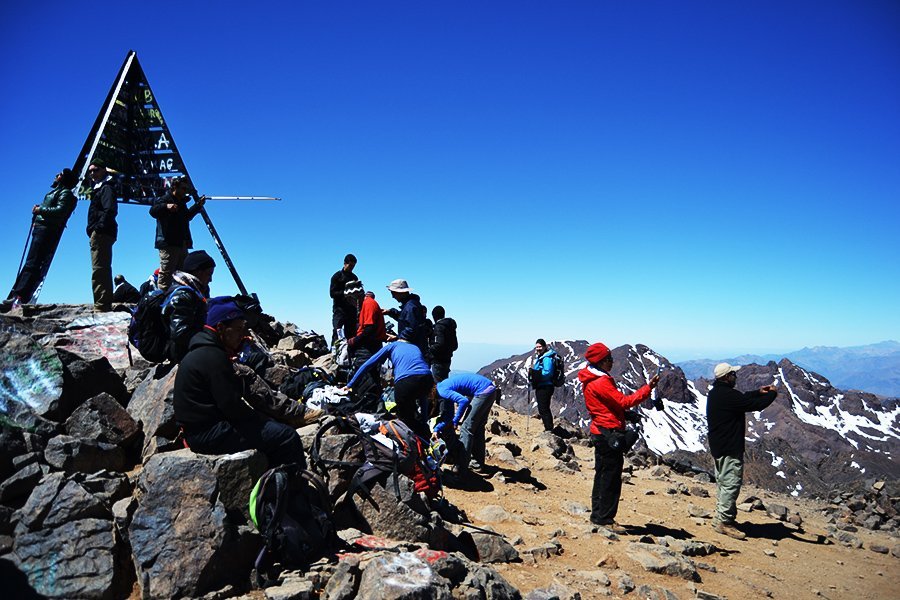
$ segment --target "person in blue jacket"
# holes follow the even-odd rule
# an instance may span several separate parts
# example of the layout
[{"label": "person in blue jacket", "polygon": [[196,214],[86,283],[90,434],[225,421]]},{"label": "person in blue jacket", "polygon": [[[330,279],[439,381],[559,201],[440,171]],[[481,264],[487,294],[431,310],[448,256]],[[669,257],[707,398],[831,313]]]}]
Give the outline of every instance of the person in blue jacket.
[{"label": "person in blue jacket", "polygon": [[534,390],[539,415],[545,431],[553,431],[553,418],[550,406],[552,395],[554,391],[553,376],[553,355],[557,354],[554,350],[550,349],[544,339],[538,338],[535,344],[535,358],[529,372],[529,380]]},{"label": "person in blue jacket", "polygon": [[[485,459],[485,428],[490,411],[500,391],[490,379],[475,373],[461,373],[452,375],[436,385],[437,394],[443,400],[441,416],[434,430],[439,434],[443,428],[460,426],[460,441],[465,449],[466,459],[462,464],[474,470],[483,470]],[[468,408],[470,413],[464,417]],[[454,404],[457,409],[453,411]]]},{"label": "person in blue jacket", "polygon": [[431,433],[427,424],[428,406],[428,396],[434,384],[429,364],[424,360],[421,350],[414,344],[401,339],[387,344],[359,367],[347,385],[351,390],[368,370],[381,364],[389,358],[393,366],[396,415],[401,420],[422,438],[429,440]]}]

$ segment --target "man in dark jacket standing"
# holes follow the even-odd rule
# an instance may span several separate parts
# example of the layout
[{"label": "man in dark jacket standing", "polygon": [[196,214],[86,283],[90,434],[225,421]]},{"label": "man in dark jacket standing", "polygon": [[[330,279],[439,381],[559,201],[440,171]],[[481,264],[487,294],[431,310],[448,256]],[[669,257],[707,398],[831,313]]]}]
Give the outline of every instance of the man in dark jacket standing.
[{"label": "man in dark jacket standing", "polygon": [[330,281],[330,295],[333,301],[333,330],[332,343],[338,338],[338,331],[342,331],[343,338],[348,339],[356,335],[357,325],[357,313],[355,307],[349,304],[344,294],[347,281],[357,281],[358,277],[352,272],[358,262],[354,254],[347,254],[344,258],[343,267],[333,275]]},{"label": "man in dark jacket standing", "polygon": [[393,308],[384,313],[396,320],[398,325],[398,334],[393,338],[389,335],[389,340],[399,339],[412,343],[418,347],[426,359],[428,354],[428,338],[426,326],[426,319],[427,315],[421,304],[419,296],[412,293],[413,289],[409,287],[406,279],[396,279],[386,286],[393,298],[401,304],[401,309]]},{"label": "man in dark jacket standing", "polygon": [[160,262],[158,281],[159,289],[166,290],[171,285],[173,273],[182,268],[184,260],[192,246],[192,239],[190,231],[190,222],[201,210],[205,202],[205,197],[199,197],[189,209],[188,183],[186,178],[180,177],[172,180],[169,192],[154,202],[149,212],[157,221],[155,247],[159,250]]},{"label": "man in dark jacket standing", "polygon": [[16,303],[28,303],[45,276],[51,260],[57,248],[68,219],[74,210],[77,201],[72,191],[77,182],[77,176],[69,169],[65,169],[57,174],[51,188],[40,205],[35,205],[32,209],[33,220],[31,241],[25,262],[10,292],[7,300],[2,303],[2,309],[6,310]]},{"label": "man in dark jacket standing", "polygon": [[746,535],[735,527],[736,505],[743,479],[743,461],[745,445],[746,425],[745,413],[763,410],[773,402],[777,395],[776,387],[770,385],[745,393],[735,390],[738,368],[721,362],[714,369],[715,380],[707,396],[708,439],[711,453],[715,462],[717,489],[717,514],[712,526],[718,532],[736,539],[744,539]]},{"label": "man in dark jacket standing", "polygon": [[255,448],[264,453],[272,466],[295,462],[305,469],[305,461],[301,439],[293,428],[268,418],[251,408],[241,397],[241,384],[233,368],[230,358],[236,354],[246,333],[246,323],[243,313],[230,297],[210,299],[206,325],[191,341],[190,350],[180,365],[174,384],[174,404],[175,418],[183,430],[189,447],[195,452],[210,454],[227,454]]},{"label": "man in dark jacket standing", "polygon": [[93,183],[91,193],[86,232],[90,240],[92,268],[92,285],[95,310],[106,312],[111,310],[113,290],[112,273],[112,249],[117,237],[117,202],[113,184],[113,179],[100,161],[94,160],[89,167],[88,172]]},{"label": "man in dark jacket standing", "polygon": [[432,374],[436,382],[441,382],[449,377],[452,355],[458,347],[457,333],[457,324],[453,319],[445,317],[445,309],[441,306],[436,306],[431,310],[434,323],[429,341],[429,353],[431,360],[431,366]]}]

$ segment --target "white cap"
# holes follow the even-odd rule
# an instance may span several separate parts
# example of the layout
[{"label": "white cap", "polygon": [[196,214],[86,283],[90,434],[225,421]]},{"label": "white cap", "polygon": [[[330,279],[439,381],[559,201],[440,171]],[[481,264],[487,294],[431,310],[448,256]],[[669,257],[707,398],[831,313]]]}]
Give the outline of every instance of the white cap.
[{"label": "white cap", "polygon": [[733,366],[727,363],[720,363],[715,366],[714,373],[715,378],[718,379],[722,378],[728,374],[734,372],[738,371],[741,367],[737,366]]},{"label": "white cap", "polygon": [[409,287],[407,281],[404,279],[394,279],[387,287],[390,291],[399,293],[406,292],[410,292],[414,290]]}]

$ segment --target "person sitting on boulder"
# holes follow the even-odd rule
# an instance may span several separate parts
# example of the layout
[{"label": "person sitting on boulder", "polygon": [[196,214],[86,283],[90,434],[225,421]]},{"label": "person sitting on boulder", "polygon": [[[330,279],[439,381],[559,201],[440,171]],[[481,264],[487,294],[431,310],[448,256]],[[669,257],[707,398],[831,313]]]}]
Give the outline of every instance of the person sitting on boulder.
[{"label": "person sitting on boulder", "polygon": [[140,300],[141,296],[140,292],[131,283],[127,281],[123,275],[119,274],[114,277],[113,302],[124,303],[136,303]]},{"label": "person sitting on boulder", "polygon": [[427,440],[432,435],[427,423],[428,407],[428,396],[434,384],[429,365],[425,362],[421,350],[414,344],[403,340],[399,340],[386,345],[360,366],[349,382],[345,389],[353,389],[362,379],[371,368],[379,366],[389,358],[393,366],[396,415],[401,420],[420,437]]},{"label": "person sitting on boulder", "polygon": [[202,330],[191,338],[189,351],[180,363],[174,385],[174,408],[176,420],[183,430],[186,442],[193,451],[206,454],[227,454],[255,448],[264,453],[272,466],[291,463],[296,463],[305,468],[302,440],[293,428],[264,416],[245,403],[241,396],[241,385],[232,365],[232,357],[236,355],[247,332],[245,315],[230,296],[210,299],[205,324]]},{"label": "person sitting on boulder", "polygon": [[434,429],[439,435],[443,429],[460,426],[460,440],[465,451],[465,460],[460,466],[462,471],[467,467],[474,470],[484,469],[485,453],[485,429],[490,411],[498,395],[498,389],[490,379],[475,373],[462,373],[452,375],[436,384],[436,391],[442,402],[441,416]]},{"label": "person sitting on boulder", "polygon": [[173,277],[173,287],[169,290],[171,294],[163,313],[169,324],[168,354],[172,363],[179,363],[188,351],[189,344],[193,336],[203,329],[207,312],[207,300],[216,262],[202,249],[188,254],[184,261],[183,271],[176,271]]}]

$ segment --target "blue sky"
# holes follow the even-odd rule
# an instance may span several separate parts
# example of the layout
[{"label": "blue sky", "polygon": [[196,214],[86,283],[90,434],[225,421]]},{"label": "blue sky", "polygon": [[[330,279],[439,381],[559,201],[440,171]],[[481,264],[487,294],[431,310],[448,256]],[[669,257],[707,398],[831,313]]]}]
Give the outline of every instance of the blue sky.
[{"label": "blue sky", "polygon": [[[646,344],[672,359],[789,350],[815,345],[855,345],[900,338],[900,273],[897,241],[900,191],[900,4],[892,1],[832,2],[306,2],[4,3],[0,11],[0,124],[4,133],[0,282],[13,283],[33,205],[41,200],[55,172],[73,163],[128,49],[135,49],[195,183],[206,195],[280,195],[280,204],[217,203],[208,209],[246,284],[277,317],[326,334],[331,324],[327,282],[348,250],[360,257],[357,273],[386,308],[394,305],[384,287],[393,278],[406,277],[428,307],[441,303],[460,326],[459,367],[471,368],[531,346],[535,337]],[[40,301],[90,302],[85,202],[80,204],[64,237]],[[155,267],[154,222],[143,207],[121,206],[113,269],[137,284]],[[236,289],[220,261],[212,292],[230,294]],[[200,220],[194,224],[195,246],[214,250]]]}]

